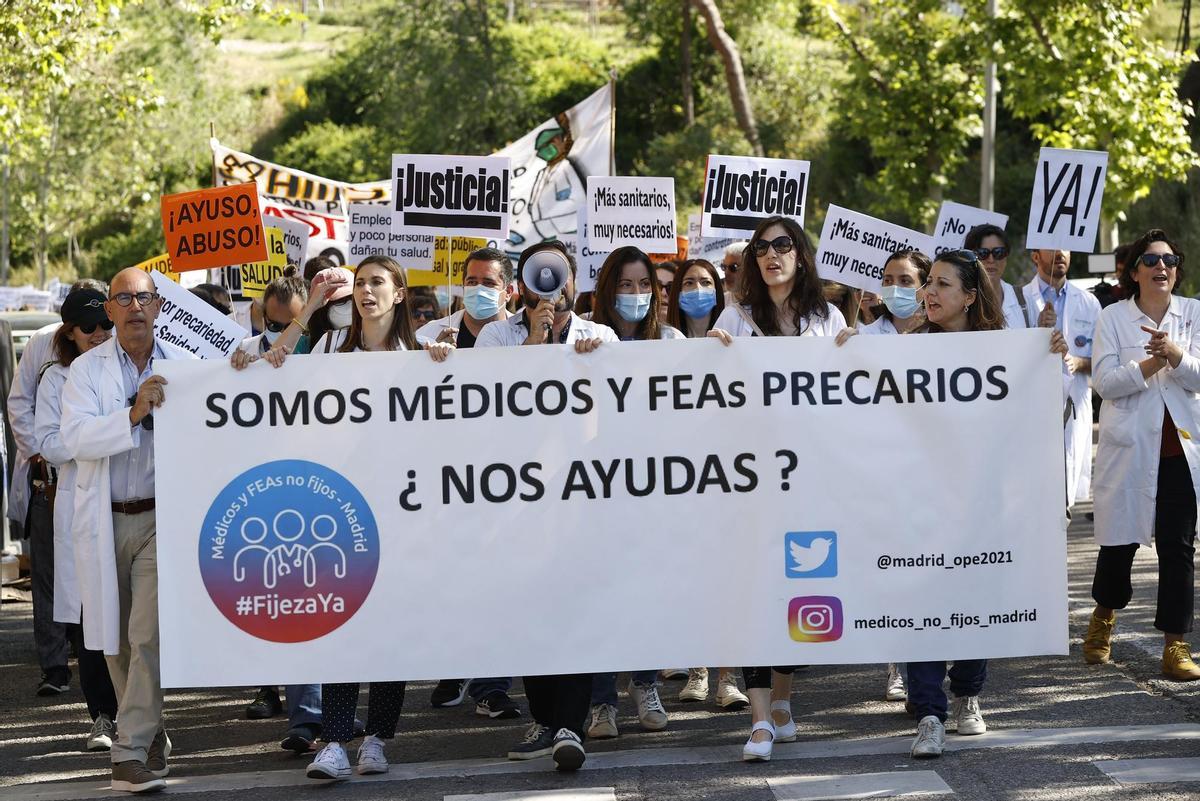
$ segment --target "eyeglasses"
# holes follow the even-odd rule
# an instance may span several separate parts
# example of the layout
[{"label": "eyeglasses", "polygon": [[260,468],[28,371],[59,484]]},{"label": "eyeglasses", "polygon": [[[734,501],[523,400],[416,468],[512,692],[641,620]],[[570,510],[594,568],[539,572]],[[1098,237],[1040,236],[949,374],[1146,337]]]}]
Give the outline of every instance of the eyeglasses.
[{"label": "eyeglasses", "polygon": [[146,307],[158,299],[160,295],[150,292],[142,292],[134,293],[122,292],[114,295],[109,298],[122,307],[128,307],[135,299],[140,307]]},{"label": "eyeglasses", "polygon": [[999,246],[990,249],[986,248],[980,248],[973,251],[980,261],[986,261],[989,256],[998,261],[1005,258],[1008,254],[1008,248],[1003,246]]},{"label": "eyeglasses", "polygon": [[114,323],[110,320],[106,319],[98,323],[78,324],[76,328],[86,335],[91,335],[96,329],[97,325],[107,332],[114,327]]},{"label": "eyeglasses", "polygon": [[1155,267],[1161,261],[1164,266],[1168,268],[1173,268],[1178,266],[1181,260],[1180,256],[1173,254],[1162,254],[1146,253],[1139,256],[1139,261],[1144,265],[1148,267]]},{"label": "eyeglasses", "polygon": [[760,257],[766,255],[769,247],[773,249],[777,255],[783,255],[793,250],[794,244],[790,236],[781,236],[769,242],[761,239],[754,242],[752,246],[755,255]]},{"label": "eyeglasses", "polygon": [[[149,413],[140,420],[140,426],[144,429],[152,432],[154,428],[153,413]],[[127,402],[130,407],[134,406],[137,398],[136,394],[130,397]]]},{"label": "eyeglasses", "polygon": [[266,318],[264,322],[266,330],[275,333],[283,332],[291,323],[291,321],[284,323],[277,322]]}]

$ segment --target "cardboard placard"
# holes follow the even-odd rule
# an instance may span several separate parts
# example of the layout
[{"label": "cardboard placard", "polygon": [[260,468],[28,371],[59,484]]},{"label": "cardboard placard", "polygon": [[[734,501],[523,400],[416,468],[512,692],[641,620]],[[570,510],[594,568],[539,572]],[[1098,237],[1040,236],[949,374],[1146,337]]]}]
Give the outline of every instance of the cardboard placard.
[{"label": "cardboard placard", "polygon": [[688,259],[700,259],[707,260],[715,266],[724,279],[724,270],[723,265],[725,250],[729,245],[744,240],[724,237],[718,238],[709,238],[702,236],[702,214],[690,214],[688,220]]},{"label": "cardboard placard", "polygon": [[890,254],[901,249],[914,249],[929,254],[933,246],[934,237],[831,204],[827,212],[816,257],[818,272],[821,278],[866,291],[879,292],[885,261]]},{"label": "cardboard placard", "polygon": [[235,185],[162,196],[160,201],[163,230],[172,269],[179,272],[261,261],[268,259],[267,243],[260,211],[258,190],[255,184]]},{"label": "cardboard placard", "polygon": [[267,228],[277,228],[282,232],[287,264],[295,265],[302,270],[307,254],[307,249],[311,231],[310,225],[306,222],[275,214],[270,214],[264,210],[264,223]]},{"label": "cardboard placard", "polygon": [[392,215],[388,206],[374,203],[351,203],[348,208],[348,266],[354,266],[368,256],[378,253],[386,255],[396,260],[409,272],[416,270],[432,270],[434,263],[434,237],[429,235],[407,235],[395,233],[392,228]]},{"label": "cardboard placard", "polygon": [[240,265],[241,295],[247,298],[261,298],[267,286],[272,281],[283,276],[287,265],[286,251],[283,230],[269,226],[266,230],[268,241],[268,256],[266,260]]},{"label": "cardboard placard", "polygon": [[925,255],[933,257],[945,252],[962,249],[968,232],[974,227],[985,224],[995,225],[1003,229],[1007,225],[1008,216],[996,212],[969,206],[951,201],[943,201],[934,231],[934,251]]},{"label": "cardboard placard", "polygon": [[1034,179],[1026,245],[1029,249],[1049,249],[1084,252],[1092,252],[1099,229],[1108,157],[1107,152],[1059,149],[1043,147],[1040,152],[1039,161]]},{"label": "cardboard placard", "polygon": [[803,227],[810,162],[798,160],[710,155],[707,164],[702,210],[702,233],[709,238],[732,237],[748,239],[763,220],[776,216],[790,218]]},{"label": "cardboard placard", "polygon": [[630,176],[590,176],[587,182],[587,212],[588,228],[584,242],[594,251],[609,252],[621,246],[635,246],[646,252],[668,252],[676,249],[674,178]]},{"label": "cardboard placard", "polygon": [[176,283],[180,283],[180,276],[181,274],[171,269],[171,261],[168,253],[164,253],[146,260],[134,266],[138,269],[151,274],[155,271],[157,271]]},{"label": "cardboard placard", "polygon": [[154,269],[150,274],[157,292],[162,298],[162,305],[154,326],[155,336],[185,349],[202,358],[227,358],[249,334],[245,329],[200,298]]},{"label": "cardboard placard", "polygon": [[502,240],[508,236],[509,220],[509,159],[505,157],[406,155],[397,154],[392,157],[392,231],[398,234],[450,234]]}]

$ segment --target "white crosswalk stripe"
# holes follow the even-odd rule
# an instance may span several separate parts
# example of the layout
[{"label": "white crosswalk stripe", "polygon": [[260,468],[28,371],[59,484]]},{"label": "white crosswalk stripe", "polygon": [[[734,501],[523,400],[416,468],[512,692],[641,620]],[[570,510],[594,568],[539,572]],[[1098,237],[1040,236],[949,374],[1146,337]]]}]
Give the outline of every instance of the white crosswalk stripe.
[{"label": "white crosswalk stripe", "polygon": [[1122,785],[1156,783],[1200,782],[1200,758],[1160,758],[1158,759],[1133,759],[1100,761],[1091,763],[1116,782]]},{"label": "white crosswalk stripe", "polygon": [[838,801],[843,799],[888,798],[945,795],[953,794],[952,790],[936,772],[931,770],[915,770],[845,775],[802,775],[770,778],[767,782],[777,801]]},{"label": "white crosswalk stripe", "polygon": [[449,795],[444,797],[444,801],[615,801],[615,787],[596,787],[594,788],[578,788],[542,791],[521,791],[458,795]]}]

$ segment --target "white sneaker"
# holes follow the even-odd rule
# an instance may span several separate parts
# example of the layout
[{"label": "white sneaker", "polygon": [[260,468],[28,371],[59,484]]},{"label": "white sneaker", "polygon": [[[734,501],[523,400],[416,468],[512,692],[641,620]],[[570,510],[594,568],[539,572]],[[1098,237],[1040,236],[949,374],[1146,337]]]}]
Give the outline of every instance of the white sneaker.
[{"label": "white sneaker", "polygon": [[[797,737],[797,728],[791,712],[791,706],[789,701],[775,701],[771,703],[772,721],[775,727],[775,741],[783,743],[796,741]],[[774,712],[785,712],[788,717],[786,723],[782,724],[775,723]]]},{"label": "white sneaker", "polygon": [[690,674],[690,669],[674,668],[669,668],[660,670],[660,675],[663,680],[672,680],[689,678]]},{"label": "white sneaker", "polygon": [[90,734],[86,741],[86,750],[90,752],[106,751],[111,749],[115,730],[112,720],[104,713],[100,713],[95,720]]},{"label": "white sneaker", "polygon": [[342,745],[337,742],[331,742],[322,749],[306,770],[306,774],[309,778],[318,779],[344,780],[350,777],[352,772],[347,755]]},{"label": "white sneaker", "polygon": [[955,721],[957,733],[964,736],[980,735],[987,731],[987,727],[981,713],[978,696],[969,697],[954,697],[949,714],[949,718]]},{"label": "white sneaker", "polygon": [[941,756],[944,748],[945,736],[944,726],[935,715],[923,717],[919,723],[917,736],[911,748],[911,757],[916,758],[933,758]]},{"label": "white sneaker", "polygon": [[358,750],[357,757],[357,772],[361,775],[383,774],[388,771],[389,765],[384,752],[384,742],[379,738],[373,735],[366,735]]},{"label": "white sneaker", "polygon": [[691,668],[689,673],[687,682],[679,694],[678,700],[682,702],[701,702],[707,699],[709,688],[708,668]]},{"label": "white sneaker", "polygon": [[656,684],[646,685],[631,684],[631,691],[637,706],[639,722],[643,729],[649,731],[661,731],[667,727],[669,718],[666,710],[662,703]]},{"label": "white sneaker", "polygon": [[599,704],[593,706],[591,710],[591,721],[587,733],[588,737],[594,739],[607,739],[616,738],[619,734],[617,726],[617,710],[615,706],[608,704]]},{"label": "white sneaker", "polygon": [[719,675],[718,688],[715,699],[717,705],[723,710],[734,711],[744,709],[749,706],[749,699],[738,687],[736,676],[733,672],[727,672]]},{"label": "white sneaker", "polygon": [[[743,760],[749,762],[770,761],[776,732],[774,725],[771,721],[760,721],[753,724],[750,738],[743,748]],[[766,731],[771,735],[771,739],[761,742],[754,742],[753,737],[758,730]]]},{"label": "white sneaker", "polygon": [[888,674],[885,695],[885,700],[892,702],[905,701],[907,698],[907,691],[903,677],[896,664],[888,663]]}]

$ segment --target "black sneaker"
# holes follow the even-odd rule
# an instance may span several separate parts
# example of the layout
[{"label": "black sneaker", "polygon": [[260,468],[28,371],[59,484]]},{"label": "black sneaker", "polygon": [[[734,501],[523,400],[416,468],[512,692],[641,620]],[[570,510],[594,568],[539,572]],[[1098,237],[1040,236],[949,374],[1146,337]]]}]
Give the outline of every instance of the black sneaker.
[{"label": "black sneaker", "polygon": [[547,756],[551,754],[554,748],[555,739],[554,732],[547,727],[534,722],[527,730],[525,738],[508,752],[507,756],[508,760],[527,760]]},{"label": "black sneaker", "polygon": [[552,753],[556,768],[560,771],[575,771],[581,767],[586,759],[586,754],[581,740],[578,735],[566,728],[561,728],[553,739]]},{"label": "black sneaker", "polygon": [[519,706],[504,691],[496,691],[477,702],[475,711],[477,715],[488,717],[494,719],[510,719],[520,717],[521,713]]},{"label": "black sneaker", "polygon": [[283,708],[277,689],[273,687],[262,687],[253,700],[246,708],[246,718],[254,720],[270,718],[280,714]]},{"label": "black sneaker", "polygon": [[298,754],[309,753],[320,734],[320,728],[317,724],[309,723],[307,724],[299,724],[289,729],[280,745],[282,749],[292,751]]},{"label": "black sneaker", "polygon": [[69,691],[70,671],[66,668],[53,668],[43,674],[36,690],[36,695],[43,697],[55,696]]},{"label": "black sneaker", "polygon": [[468,690],[470,679],[445,679],[438,682],[431,696],[431,705],[435,708],[445,708],[457,706],[462,704]]}]

